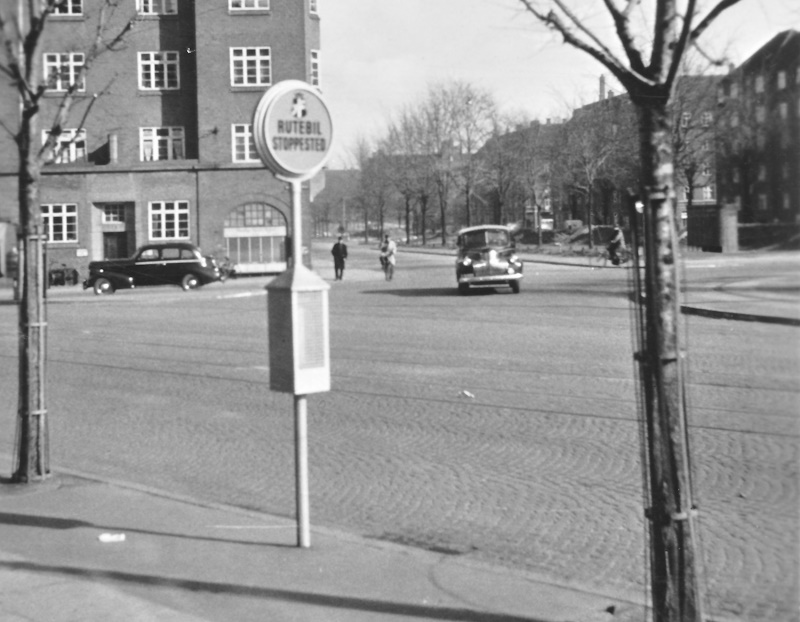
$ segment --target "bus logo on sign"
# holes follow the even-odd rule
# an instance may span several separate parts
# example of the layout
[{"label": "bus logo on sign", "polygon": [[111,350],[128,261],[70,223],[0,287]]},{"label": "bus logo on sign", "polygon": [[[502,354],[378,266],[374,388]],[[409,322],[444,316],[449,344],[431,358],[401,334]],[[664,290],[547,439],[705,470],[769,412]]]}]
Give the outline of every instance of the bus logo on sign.
[{"label": "bus logo on sign", "polygon": [[265,165],[276,174],[292,179],[306,179],[312,177],[322,166],[329,156],[332,143],[332,123],[328,109],[317,90],[312,86],[298,80],[288,80],[275,85],[264,94],[254,113],[253,132],[255,146]]}]

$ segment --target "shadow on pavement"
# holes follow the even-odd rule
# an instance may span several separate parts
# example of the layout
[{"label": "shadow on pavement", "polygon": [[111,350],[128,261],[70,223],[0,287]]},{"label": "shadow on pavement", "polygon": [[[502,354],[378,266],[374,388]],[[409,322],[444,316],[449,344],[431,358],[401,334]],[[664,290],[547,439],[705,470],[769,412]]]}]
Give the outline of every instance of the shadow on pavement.
[{"label": "shadow on pavement", "polygon": [[170,589],[179,589],[191,592],[206,592],[214,594],[231,594],[245,597],[277,600],[321,607],[424,618],[432,620],[449,620],[461,622],[545,622],[539,619],[458,608],[424,606],[407,603],[385,602],[361,598],[347,597],[260,587],[245,586],[228,583],[169,578],[152,575],[105,570],[98,570],[67,566],[56,566],[22,562],[0,562],[0,567],[10,570],[64,575],[81,578],[117,581]]},{"label": "shadow on pavement", "polygon": [[7,525],[25,527],[33,527],[57,530],[61,530],[87,528],[105,532],[137,533],[161,537],[232,544],[253,545],[271,548],[296,548],[289,544],[257,542],[251,541],[188,535],[179,533],[152,531],[120,526],[111,526],[97,525],[86,521],[46,516],[40,516],[0,512],[0,525]]}]

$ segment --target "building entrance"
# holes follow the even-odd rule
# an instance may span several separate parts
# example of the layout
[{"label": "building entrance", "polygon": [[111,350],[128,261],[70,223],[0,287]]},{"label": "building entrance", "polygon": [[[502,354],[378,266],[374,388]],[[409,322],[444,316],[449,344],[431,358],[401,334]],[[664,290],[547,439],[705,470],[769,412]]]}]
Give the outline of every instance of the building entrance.
[{"label": "building entrance", "polygon": [[286,247],[287,223],[285,215],[276,208],[264,203],[249,203],[234,208],[225,220],[223,233],[226,246],[226,253],[237,274],[259,274],[283,272],[286,268]]}]

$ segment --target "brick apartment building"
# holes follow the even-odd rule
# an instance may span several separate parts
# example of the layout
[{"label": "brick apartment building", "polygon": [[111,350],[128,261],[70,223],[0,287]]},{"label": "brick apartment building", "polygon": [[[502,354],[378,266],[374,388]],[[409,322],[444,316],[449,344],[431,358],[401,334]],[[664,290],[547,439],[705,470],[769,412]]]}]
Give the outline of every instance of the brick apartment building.
[{"label": "brick apartment building", "polygon": [[[230,257],[240,272],[274,272],[284,269],[291,212],[288,188],[265,169],[254,149],[251,132],[253,110],[268,86],[289,78],[319,84],[320,21],[315,0],[132,0],[117,7],[106,32],[113,36],[128,20],[135,20],[122,45],[99,56],[87,76],[59,141],[62,147],[43,169],[39,198],[48,236],[47,258],[50,267],[64,264],[84,275],[89,261],[130,255],[142,243],[185,239],[200,246],[206,254]],[[101,0],[69,0],[48,21],[41,48],[43,82],[51,81],[39,116],[43,142],[67,84],[82,63],[95,31]],[[13,228],[18,219],[16,148],[8,132],[0,135],[0,222],[5,223],[6,235],[0,230],[0,244],[13,245]],[[0,123],[16,129],[19,111],[14,88],[7,81],[0,83]],[[309,184],[304,184],[303,203],[309,202]],[[310,237],[310,222],[303,225],[304,237]],[[88,111],[82,130],[79,122]]]},{"label": "brick apartment building", "polygon": [[785,229],[788,224],[800,224],[800,31],[788,30],[776,35],[739,67],[733,69],[721,82],[718,95],[720,118],[718,126],[718,181],[720,202],[738,209],[738,222],[744,224],[775,224]]}]

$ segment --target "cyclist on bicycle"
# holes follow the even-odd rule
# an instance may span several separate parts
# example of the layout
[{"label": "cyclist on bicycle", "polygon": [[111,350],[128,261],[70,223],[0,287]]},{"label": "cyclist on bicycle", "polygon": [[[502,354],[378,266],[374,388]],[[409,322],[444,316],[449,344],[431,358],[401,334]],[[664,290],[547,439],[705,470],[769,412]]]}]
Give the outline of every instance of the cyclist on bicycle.
[{"label": "cyclist on bicycle", "polygon": [[609,258],[614,266],[619,265],[622,261],[617,251],[625,249],[625,241],[624,236],[621,230],[618,226],[615,226],[613,230],[611,239],[606,247],[608,252]]},{"label": "cyclist on bicycle", "polygon": [[381,244],[380,251],[380,259],[385,275],[386,280],[392,280],[393,272],[396,261],[396,253],[397,247],[395,242],[391,240],[389,235],[385,234],[383,243]]}]

